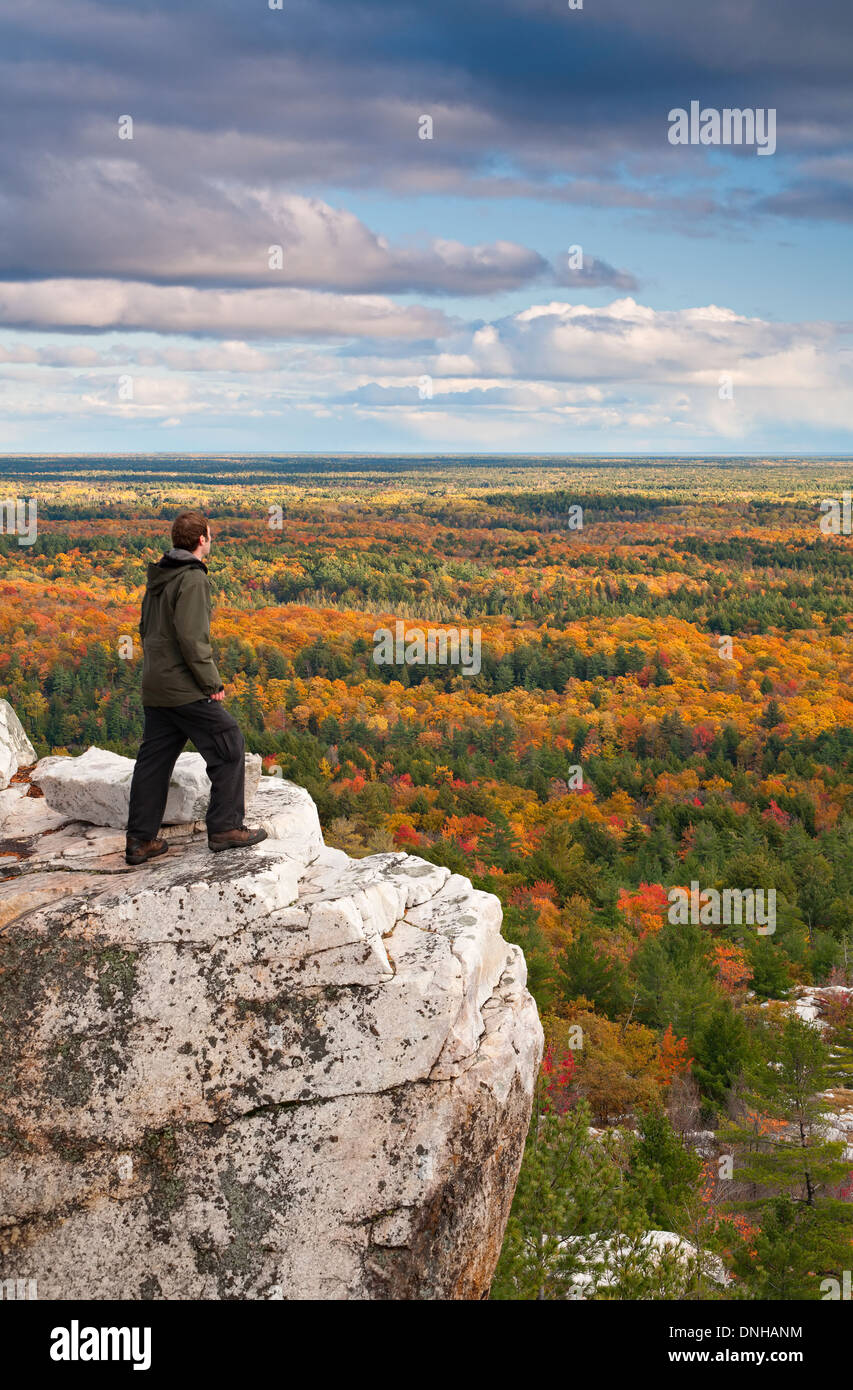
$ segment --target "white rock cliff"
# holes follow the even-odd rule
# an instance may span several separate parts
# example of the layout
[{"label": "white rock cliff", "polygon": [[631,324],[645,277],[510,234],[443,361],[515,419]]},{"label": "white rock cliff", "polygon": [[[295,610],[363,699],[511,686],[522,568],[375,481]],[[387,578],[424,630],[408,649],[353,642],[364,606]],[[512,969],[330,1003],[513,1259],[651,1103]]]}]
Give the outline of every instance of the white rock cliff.
[{"label": "white rock cliff", "polygon": [[124,865],[122,833],[65,818],[24,782],[0,794],[0,1278],[35,1279],[41,1299],[480,1299],[488,1294],[518,1173],[542,1048],[542,1032],[520,949],[502,939],[500,902],[455,874],[403,853],[383,853],[357,861],[323,844],[316,808],[306,791],[278,779],[262,777],[248,822],[265,826],[270,838],[259,847],[213,856],[197,825],[169,829],[170,854],[138,869]]},{"label": "white rock cliff", "polygon": [[36,755],[21,723],[10,704],[4,700],[0,700],[0,790],[7,788],[20,767],[32,765],[36,760]]}]

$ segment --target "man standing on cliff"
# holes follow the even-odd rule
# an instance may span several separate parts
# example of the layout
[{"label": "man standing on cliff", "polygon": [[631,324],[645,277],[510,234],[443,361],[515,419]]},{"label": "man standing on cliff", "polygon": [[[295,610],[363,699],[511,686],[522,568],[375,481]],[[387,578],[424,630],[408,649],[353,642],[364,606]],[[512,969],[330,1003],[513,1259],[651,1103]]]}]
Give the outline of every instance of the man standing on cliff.
[{"label": "man standing on cliff", "polygon": [[211,596],[205,561],[211,550],[209,520],[198,510],[184,510],[176,518],[171,529],[173,548],[157,563],[150,563],[139,628],[143,644],[142,702],[144,711],[144,732],[131,783],[125,861],[136,866],[168,851],[167,842],[156,838],[165,809],[172,769],[188,738],[204,757],[212,787],[206,821],[210,851],[220,851],[254,844],[266,839],[266,832],[244,827],[245,744],[237,722],[224,707],[224,688],[213,658],[210,642]]}]

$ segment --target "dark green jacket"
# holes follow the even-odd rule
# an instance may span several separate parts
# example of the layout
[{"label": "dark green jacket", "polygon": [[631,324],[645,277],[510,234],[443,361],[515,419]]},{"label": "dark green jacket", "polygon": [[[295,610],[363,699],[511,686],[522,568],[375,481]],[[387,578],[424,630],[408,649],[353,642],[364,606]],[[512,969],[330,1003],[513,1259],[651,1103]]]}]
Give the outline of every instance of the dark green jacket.
[{"label": "dark green jacket", "polygon": [[211,595],[206,566],[188,551],[172,548],[159,562],[149,564],[146,590],[143,600],[139,629],[143,644],[142,705],[169,707],[190,703],[223,689],[210,644]]}]

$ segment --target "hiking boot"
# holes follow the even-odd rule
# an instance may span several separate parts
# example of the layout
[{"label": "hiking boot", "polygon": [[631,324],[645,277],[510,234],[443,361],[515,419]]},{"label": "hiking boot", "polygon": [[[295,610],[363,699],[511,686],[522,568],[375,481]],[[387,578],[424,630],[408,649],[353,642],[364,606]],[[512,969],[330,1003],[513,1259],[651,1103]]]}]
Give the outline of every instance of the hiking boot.
[{"label": "hiking boot", "polygon": [[135,837],[126,837],[126,862],[131,865],[140,865],[151,859],[166,853],[169,847],[165,840],[155,839],[146,841]]},{"label": "hiking boot", "polygon": [[231,849],[247,847],[261,842],[267,838],[267,832],[261,829],[253,830],[244,826],[239,828],[208,835],[208,846],[210,851],[215,852]]}]

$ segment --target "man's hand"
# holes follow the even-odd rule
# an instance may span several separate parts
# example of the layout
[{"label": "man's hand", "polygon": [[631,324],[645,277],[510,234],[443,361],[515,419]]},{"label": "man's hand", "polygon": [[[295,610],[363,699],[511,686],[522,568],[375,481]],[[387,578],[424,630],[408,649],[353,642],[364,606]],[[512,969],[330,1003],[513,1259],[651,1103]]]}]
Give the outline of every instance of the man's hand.
[{"label": "man's hand", "polygon": [[218,701],[224,701],[225,697],[225,693],[224,690],[213,693],[210,697],[211,700]]}]

